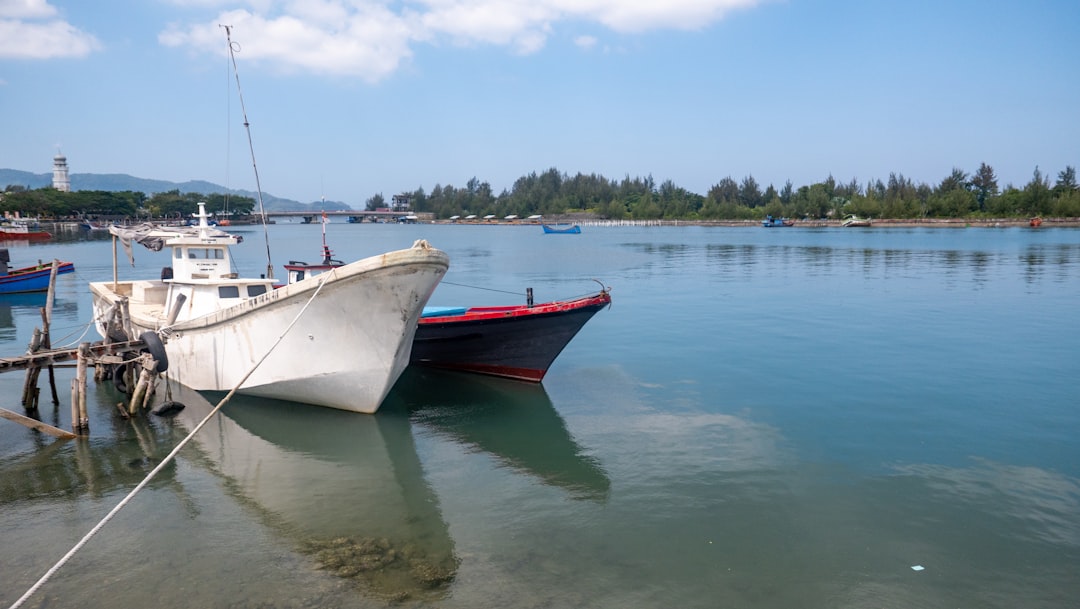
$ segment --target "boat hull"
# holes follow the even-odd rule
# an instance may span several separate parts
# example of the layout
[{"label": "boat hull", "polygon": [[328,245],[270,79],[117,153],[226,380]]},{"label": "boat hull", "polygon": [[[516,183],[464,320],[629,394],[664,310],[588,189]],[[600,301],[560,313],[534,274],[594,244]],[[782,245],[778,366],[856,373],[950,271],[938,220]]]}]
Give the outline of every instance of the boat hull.
[{"label": "boat hull", "polygon": [[51,233],[43,231],[22,231],[0,230],[0,240],[47,240],[52,238]]},{"label": "boat hull", "polygon": [[541,225],[545,234],[580,234],[581,232],[580,226],[576,225],[565,227],[561,227],[545,225]]},{"label": "boat hull", "polygon": [[[285,286],[225,309],[171,326],[165,344],[170,376],[186,386],[203,391],[229,391],[235,388],[242,394],[281,399],[364,413],[374,413],[409,361],[412,342],[421,310],[449,266],[446,254],[435,249],[414,247],[354,262],[325,275]],[[133,334],[159,330],[164,324],[164,310],[140,307],[134,298],[130,306]],[[102,320],[126,289],[113,290],[111,282],[91,283],[96,319]],[[106,334],[99,321],[98,333]]]},{"label": "boat hull", "polygon": [[842,227],[871,227],[872,221],[868,218],[864,219],[850,214],[841,224]]},{"label": "boat hull", "polygon": [[[6,294],[47,291],[51,275],[51,264],[12,270],[9,274],[0,276],[0,294]],[[57,275],[74,272],[73,262],[61,262],[58,267]]]},{"label": "boat hull", "polygon": [[422,318],[413,341],[411,360],[413,364],[498,376],[539,383],[543,379],[552,363],[589,319],[611,302],[610,295],[605,291],[598,294],[573,301],[549,303],[533,306],[470,308],[464,315]]}]

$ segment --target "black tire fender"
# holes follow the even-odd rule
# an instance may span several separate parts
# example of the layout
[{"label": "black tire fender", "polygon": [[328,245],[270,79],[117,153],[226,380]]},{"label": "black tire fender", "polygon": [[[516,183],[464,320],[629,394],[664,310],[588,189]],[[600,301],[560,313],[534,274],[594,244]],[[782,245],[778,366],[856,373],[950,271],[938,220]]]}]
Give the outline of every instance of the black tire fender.
[{"label": "black tire fender", "polygon": [[121,363],[112,367],[111,373],[114,386],[120,393],[130,395],[131,391],[127,385],[127,380],[126,376],[129,364],[127,363]]},{"label": "black tire fender", "polygon": [[150,331],[146,331],[140,335],[140,339],[146,347],[143,351],[151,354],[157,364],[155,369],[157,373],[165,372],[168,368],[168,358],[164,346],[157,333]]}]

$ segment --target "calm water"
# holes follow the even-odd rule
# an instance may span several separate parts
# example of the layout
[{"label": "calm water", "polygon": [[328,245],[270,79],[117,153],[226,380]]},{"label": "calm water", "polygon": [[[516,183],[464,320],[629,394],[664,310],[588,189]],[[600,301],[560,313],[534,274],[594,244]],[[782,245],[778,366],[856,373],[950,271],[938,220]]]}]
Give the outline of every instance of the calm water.
[{"label": "calm water", "polygon": [[[586,228],[581,236],[543,235],[538,227],[332,225],[328,233],[337,258],[350,259],[406,246],[421,236],[451,255],[451,270],[431,301],[442,305],[518,303],[529,286],[540,301],[590,292],[595,278],[613,287],[613,306],[594,317],[556,362],[542,386],[409,369],[377,416],[364,416],[280,402],[236,398],[170,466],[26,604],[30,607],[620,607],[1075,607],[1080,596],[1080,231],[1067,229],[938,229]],[[173,386],[171,395],[189,405],[176,419],[115,417],[118,394],[106,384],[91,390],[91,438],[61,443],[0,419],[0,607],[13,603],[161,460],[218,399]],[[112,277],[109,241],[71,237],[45,245],[10,248],[13,264],[57,257],[76,261],[76,273],[60,277],[53,343],[78,342],[91,316],[85,282]],[[45,297],[0,298],[0,355],[24,352]],[[270,227],[275,263],[319,257],[319,227],[283,224]],[[43,373],[41,418],[70,429],[70,368],[57,372],[61,406],[53,409]],[[261,228],[249,228],[237,253],[246,274],[266,267]],[[121,267],[121,277],[157,275],[165,257],[137,250],[137,268]],[[18,411],[23,374],[0,374],[5,408]]]}]

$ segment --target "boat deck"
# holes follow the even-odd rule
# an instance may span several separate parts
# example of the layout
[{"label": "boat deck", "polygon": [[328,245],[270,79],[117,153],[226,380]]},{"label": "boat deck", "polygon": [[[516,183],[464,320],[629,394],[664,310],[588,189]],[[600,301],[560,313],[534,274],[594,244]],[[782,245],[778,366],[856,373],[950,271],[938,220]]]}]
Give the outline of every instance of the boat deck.
[{"label": "boat deck", "polygon": [[135,281],[122,281],[115,284],[111,281],[90,283],[91,291],[96,295],[112,303],[123,297],[127,297],[129,312],[132,318],[142,321],[154,320],[156,328],[164,325],[167,319],[167,313],[165,309],[165,303],[168,287],[162,280],[137,280]]}]

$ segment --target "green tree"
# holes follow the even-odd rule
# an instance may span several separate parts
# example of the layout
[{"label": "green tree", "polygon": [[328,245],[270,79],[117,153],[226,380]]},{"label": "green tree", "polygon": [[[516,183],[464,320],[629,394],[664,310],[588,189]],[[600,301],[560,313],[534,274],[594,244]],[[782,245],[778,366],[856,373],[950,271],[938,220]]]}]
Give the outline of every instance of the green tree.
[{"label": "green tree", "polygon": [[978,204],[980,210],[984,210],[986,206],[986,202],[990,197],[994,197],[998,195],[998,189],[997,180],[992,167],[983,162],[976,173],[971,180],[971,184],[975,191]]},{"label": "green tree", "polygon": [[958,168],[953,168],[951,174],[942,181],[937,190],[942,193],[954,190],[968,190],[969,186],[968,176],[965,172]]},{"label": "green tree", "polygon": [[1023,190],[1024,195],[1022,202],[1021,212],[1031,215],[1049,215],[1052,205],[1052,194],[1049,183],[1049,179],[1042,174],[1037,165],[1032,178],[1028,183]]},{"label": "green tree", "polygon": [[375,211],[380,208],[386,208],[386,203],[382,193],[376,193],[366,200],[365,207],[365,211]]},{"label": "green tree", "polygon": [[726,202],[734,203],[738,201],[739,193],[739,184],[729,176],[722,179],[708,191],[707,198],[721,203]]},{"label": "green tree", "polygon": [[1075,167],[1067,166],[1063,171],[1059,172],[1057,181],[1054,188],[1055,193],[1062,193],[1068,191],[1074,191],[1078,189],[1076,173]]},{"label": "green tree", "polygon": [[738,197],[739,202],[746,207],[753,208],[760,207],[763,203],[763,198],[761,190],[758,184],[752,175],[748,175],[743,180],[739,188]]}]

